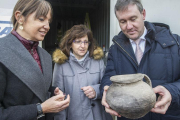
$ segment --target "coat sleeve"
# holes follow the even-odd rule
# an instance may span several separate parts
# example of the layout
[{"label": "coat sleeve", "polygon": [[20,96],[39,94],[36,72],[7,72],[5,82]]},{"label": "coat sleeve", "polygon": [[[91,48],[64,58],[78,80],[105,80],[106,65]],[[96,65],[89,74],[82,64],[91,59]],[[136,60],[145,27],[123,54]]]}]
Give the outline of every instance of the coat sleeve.
[{"label": "coat sleeve", "polygon": [[5,108],[3,102],[4,102],[4,98],[6,93],[6,85],[8,84],[7,82],[8,74],[8,70],[4,65],[0,63],[0,120],[28,120],[37,119],[37,111],[36,104],[23,105],[13,106],[12,106]]},{"label": "coat sleeve", "polygon": [[[166,85],[162,85],[171,93],[172,99],[171,104],[169,108],[170,109],[174,109],[172,110],[179,109],[180,109],[180,78],[174,82],[165,84]],[[175,59],[178,60],[178,64],[177,62],[173,62],[176,64],[172,66],[177,66],[177,65],[180,66],[180,46],[179,48],[179,52],[178,50],[179,54],[179,58]],[[176,35],[174,35],[175,39],[177,39],[180,44],[180,36]],[[179,75],[180,73],[179,74],[180,70],[179,72],[180,69],[179,66],[178,69],[174,70],[177,71],[179,71],[178,73]],[[174,67],[176,68],[177,68],[177,67]]]},{"label": "coat sleeve", "polygon": [[116,56],[113,56],[113,53],[117,51],[115,51],[115,47],[113,44],[110,48],[108,55],[107,64],[105,71],[105,73],[101,81],[100,90],[101,97],[102,97],[104,89],[104,86],[108,85],[107,86],[111,85],[112,82],[110,81],[110,77],[114,75],[116,75],[115,66],[114,60],[112,59]]},{"label": "coat sleeve", "polygon": [[100,86],[101,80],[104,74],[104,68],[105,70],[104,61],[101,59],[99,63],[100,63],[100,68],[99,66],[100,71],[99,80],[99,84],[93,85],[92,86],[96,93],[96,97],[94,98],[93,99],[93,100],[100,99],[101,99],[100,92]]},{"label": "coat sleeve", "polygon": [[[53,78],[52,85],[56,87],[60,87],[59,88],[64,94],[65,90],[64,85],[63,70],[61,69],[63,69],[62,65],[60,65],[56,63],[54,67]],[[62,111],[56,114],[55,113],[54,120],[66,120],[66,109]]]}]

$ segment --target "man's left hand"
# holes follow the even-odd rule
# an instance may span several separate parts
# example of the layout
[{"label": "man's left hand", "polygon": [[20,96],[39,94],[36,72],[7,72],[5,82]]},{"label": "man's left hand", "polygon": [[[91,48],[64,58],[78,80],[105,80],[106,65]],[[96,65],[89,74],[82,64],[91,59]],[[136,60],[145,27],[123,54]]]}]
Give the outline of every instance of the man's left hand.
[{"label": "man's left hand", "polygon": [[158,94],[159,94],[159,96],[157,102],[155,104],[154,108],[151,109],[151,112],[163,114],[165,114],[169,107],[171,103],[172,99],[172,97],[170,93],[165,87],[161,86],[156,86],[158,87],[153,88],[153,91]]}]

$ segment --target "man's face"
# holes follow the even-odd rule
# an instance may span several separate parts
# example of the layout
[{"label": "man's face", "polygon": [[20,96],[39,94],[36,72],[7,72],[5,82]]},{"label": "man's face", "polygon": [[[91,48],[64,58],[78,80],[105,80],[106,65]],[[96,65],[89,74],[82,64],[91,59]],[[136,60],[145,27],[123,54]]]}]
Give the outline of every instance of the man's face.
[{"label": "man's face", "polygon": [[123,11],[116,11],[116,15],[119,22],[120,27],[122,31],[129,39],[136,40],[141,37],[144,31],[144,22],[146,13],[144,9],[141,14],[136,5],[129,5],[128,8]]}]

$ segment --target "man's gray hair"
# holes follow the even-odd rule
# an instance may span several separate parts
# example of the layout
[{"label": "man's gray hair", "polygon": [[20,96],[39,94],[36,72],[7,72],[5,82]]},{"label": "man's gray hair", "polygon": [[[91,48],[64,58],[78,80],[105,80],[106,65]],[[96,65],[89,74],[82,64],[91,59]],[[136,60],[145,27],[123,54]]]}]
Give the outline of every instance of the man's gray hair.
[{"label": "man's gray hair", "polygon": [[143,7],[141,1],[142,0],[117,0],[116,5],[115,3],[115,7],[114,10],[116,15],[116,11],[123,11],[127,9],[128,7],[128,5],[136,5],[140,12],[141,14],[143,10]]}]

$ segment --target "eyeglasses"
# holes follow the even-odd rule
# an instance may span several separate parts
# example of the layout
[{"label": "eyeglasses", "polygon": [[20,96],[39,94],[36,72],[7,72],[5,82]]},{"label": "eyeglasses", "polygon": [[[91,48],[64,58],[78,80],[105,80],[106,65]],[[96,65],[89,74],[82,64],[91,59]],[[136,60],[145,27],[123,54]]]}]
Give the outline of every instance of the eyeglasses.
[{"label": "eyeglasses", "polygon": [[84,43],[84,45],[90,45],[90,42],[88,41],[82,41],[76,40],[78,41],[74,40],[73,39],[73,43],[77,44],[78,45],[82,45],[80,44]]}]

